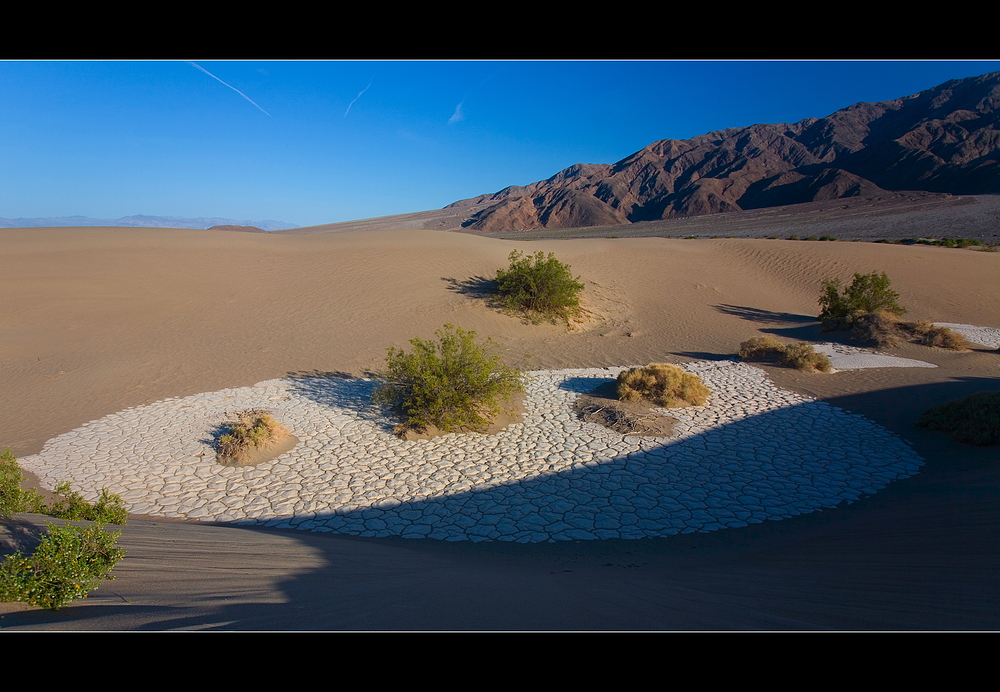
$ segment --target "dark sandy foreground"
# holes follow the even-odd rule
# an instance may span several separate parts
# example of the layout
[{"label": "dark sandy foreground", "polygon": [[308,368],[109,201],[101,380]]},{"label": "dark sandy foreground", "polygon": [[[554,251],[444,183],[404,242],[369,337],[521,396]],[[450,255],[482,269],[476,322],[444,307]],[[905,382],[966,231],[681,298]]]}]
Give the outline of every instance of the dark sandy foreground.
[{"label": "dark sandy foreground", "polygon": [[[387,345],[404,346],[411,336],[429,337],[446,319],[493,337],[512,354],[528,354],[533,367],[584,367],[725,357],[745,338],[765,333],[787,338],[825,339],[811,320],[821,277],[884,268],[915,317],[1000,328],[1000,254],[938,248],[780,241],[639,239],[514,242],[424,231],[296,237],[188,231],[17,229],[0,232],[0,256],[8,268],[0,289],[16,302],[0,324],[0,375],[7,391],[0,414],[0,445],[10,444],[18,456],[36,453],[47,439],[125,407],[307,371],[357,374],[380,363]],[[984,349],[958,354],[905,345],[892,353],[937,363],[937,369],[881,369],[820,376],[768,368],[776,383],[870,417],[910,442],[927,463],[921,473],[849,506],[743,528],[657,539],[574,542],[530,545],[381,539],[134,519],[122,530],[126,559],[92,596],[56,612],[0,603],[0,629],[87,630],[742,630],[746,629],[967,630],[1000,628],[1000,450],[971,448],[912,425],[927,407],[977,391],[1000,388],[1000,354]],[[496,270],[512,247],[555,251],[589,282],[592,317],[573,332],[554,325],[532,326],[495,313],[455,284]],[[4,525],[12,538],[24,538],[43,518],[22,515]]]}]

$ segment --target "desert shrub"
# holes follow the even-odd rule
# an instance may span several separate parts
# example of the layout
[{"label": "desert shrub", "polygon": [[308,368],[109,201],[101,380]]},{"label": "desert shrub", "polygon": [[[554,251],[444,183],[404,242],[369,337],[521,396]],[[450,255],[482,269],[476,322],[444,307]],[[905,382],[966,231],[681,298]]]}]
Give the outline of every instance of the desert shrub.
[{"label": "desert shrub", "polygon": [[887,312],[897,316],[905,314],[907,310],[898,304],[899,294],[890,289],[890,281],[885,273],[873,272],[869,274],[855,273],[851,285],[844,288],[840,279],[828,279],[823,281],[823,291],[819,300],[822,311],[818,317],[826,331],[851,328],[861,316],[870,313]]},{"label": "desert shrub", "polygon": [[579,295],[585,285],[572,277],[569,266],[558,261],[552,252],[547,255],[540,251],[531,256],[526,256],[516,250],[509,254],[510,265],[507,270],[497,270],[497,293],[499,302],[509,310],[526,312],[535,321],[558,318],[567,319],[579,310]]},{"label": "desert shrub", "polygon": [[26,557],[19,551],[7,557],[0,565],[0,601],[18,601],[54,610],[77,598],[86,598],[89,592],[97,588],[102,580],[112,580],[111,570],[124,555],[124,551],[115,545],[121,532],[109,533],[99,523],[88,526],[54,525],[49,523],[48,533],[31,555]]},{"label": "desert shrub", "polygon": [[249,461],[254,451],[278,442],[290,434],[288,428],[278,421],[269,412],[256,410],[247,410],[236,414],[236,420],[229,422],[225,425],[226,432],[219,437],[217,450],[219,460],[239,464]]},{"label": "desert shrub", "polygon": [[900,320],[893,314],[884,311],[861,314],[854,320],[851,329],[852,339],[859,343],[880,348],[889,348],[897,346],[905,340],[906,334]]},{"label": "desert shrub", "polygon": [[56,503],[45,507],[43,512],[58,518],[69,520],[85,520],[97,522],[103,524],[108,523],[122,525],[127,523],[127,511],[121,497],[115,494],[108,493],[106,488],[102,488],[96,502],[92,505],[88,502],[78,492],[73,491],[69,482],[65,481],[55,487],[55,493],[61,497]]},{"label": "desert shrub", "polygon": [[951,433],[955,441],[984,445],[1000,443],[1000,391],[995,392],[981,392],[962,399],[945,403],[927,410],[918,420],[917,426]]},{"label": "desert shrub", "polygon": [[758,337],[753,337],[741,343],[738,354],[741,360],[749,362],[769,362],[774,363],[778,362],[783,358],[786,346],[773,337],[767,336],[760,336]]},{"label": "desert shrub", "polygon": [[661,407],[675,407],[687,405],[705,405],[711,392],[696,375],[686,372],[680,366],[658,363],[654,363],[644,368],[632,368],[619,374],[617,392],[621,401],[637,401],[643,398]]},{"label": "desert shrub", "polygon": [[784,353],[780,362],[791,366],[799,370],[810,371],[829,372],[832,368],[829,357],[822,353],[816,352],[813,346],[805,341],[794,344],[790,344],[784,347]]},{"label": "desert shrub", "polygon": [[946,327],[936,326],[926,320],[907,324],[919,343],[928,346],[958,351],[968,350],[969,346],[965,339],[959,334]]},{"label": "desert shrub", "polygon": [[20,484],[25,478],[16,458],[8,447],[0,455],[0,517],[8,517],[12,514],[26,512],[42,513],[44,509],[44,499],[35,489],[26,490],[20,489]]},{"label": "desert shrub", "polygon": [[376,403],[398,407],[405,421],[395,431],[403,435],[408,429],[423,430],[432,425],[445,432],[464,430],[483,431],[503,409],[503,402],[508,401],[512,395],[523,390],[521,371],[503,364],[492,338],[482,345],[475,341],[476,333],[446,324],[442,330],[437,330],[438,342],[411,339],[412,353],[389,347],[386,369],[378,374],[378,383],[373,398]]}]

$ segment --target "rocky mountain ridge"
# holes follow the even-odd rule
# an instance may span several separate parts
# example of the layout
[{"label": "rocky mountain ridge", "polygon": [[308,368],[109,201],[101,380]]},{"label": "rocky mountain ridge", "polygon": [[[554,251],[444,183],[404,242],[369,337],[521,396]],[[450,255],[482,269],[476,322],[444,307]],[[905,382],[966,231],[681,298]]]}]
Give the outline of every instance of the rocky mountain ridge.
[{"label": "rocky mountain ridge", "polygon": [[498,233],[546,228],[565,228],[613,225],[871,195],[887,191],[912,190],[972,195],[1000,193],[1000,76],[999,72],[948,82],[911,96],[883,102],[854,104],[823,118],[808,118],[792,124],[763,124],[715,131],[686,140],[665,139],[653,143],[614,164],[575,164],[543,181],[455,202],[446,210],[488,205],[473,212],[462,226],[471,231]]}]

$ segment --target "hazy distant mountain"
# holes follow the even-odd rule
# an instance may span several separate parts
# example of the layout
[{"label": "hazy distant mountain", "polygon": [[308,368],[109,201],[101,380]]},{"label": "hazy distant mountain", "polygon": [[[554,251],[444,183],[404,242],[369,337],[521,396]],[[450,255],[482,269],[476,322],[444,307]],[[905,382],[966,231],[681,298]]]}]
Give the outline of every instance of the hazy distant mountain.
[{"label": "hazy distant mountain", "polygon": [[273,220],[254,221],[209,217],[190,218],[166,216],[133,215],[114,219],[97,219],[81,216],[39,218],[0,218],[0,228],[36,227],[103,226],[147,227],[197,229],[207,229],[213,226],[252,226],[268,231],[296,228],[296,224]]},{"label": "hazy distant mountain", "polygon": [[576,164],[543,181],[455,202],[446,209],[491,204],[487,208],[475,211],[463,225],[471,230],[495,232],[608,225],[872,195],[888,190],[916,190],[962,194],[1000,194],[1000,76],[999,72],[976,77],[950,81],[914,95],[880,103],[857,103],[822,119],[809,118],[793,124],[765,124],[716,131],[687,140],[660,140],[614,164]]}]

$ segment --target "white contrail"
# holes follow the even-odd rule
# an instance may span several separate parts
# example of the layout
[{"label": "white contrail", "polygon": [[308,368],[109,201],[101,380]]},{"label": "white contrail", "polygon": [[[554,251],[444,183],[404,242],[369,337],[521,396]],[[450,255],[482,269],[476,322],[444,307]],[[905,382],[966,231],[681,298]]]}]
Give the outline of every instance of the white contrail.
[{"label": "white contrail", "polygon": [[222,80],[195,63],[190,61],[187,63],[198,69],[211,77],[212,77],[229,88],[235,91],[257,108],[270,117],[273,117],[251,99],[242,92]]},{"label": "white contrail", "polygon": [[373,81],[373,78],[366,87],[351,101],[346,110],[344,115],[345,119],[350,110],[353,105],[360,97],[364,93],[369,89]]},{"label": "white contrail", "polygon": [[464,103],[464,100],[456,106],[455,111],[448,121],[449,125],[459,122],[465,119],[465,115],[462,111],[462,107]]}]

